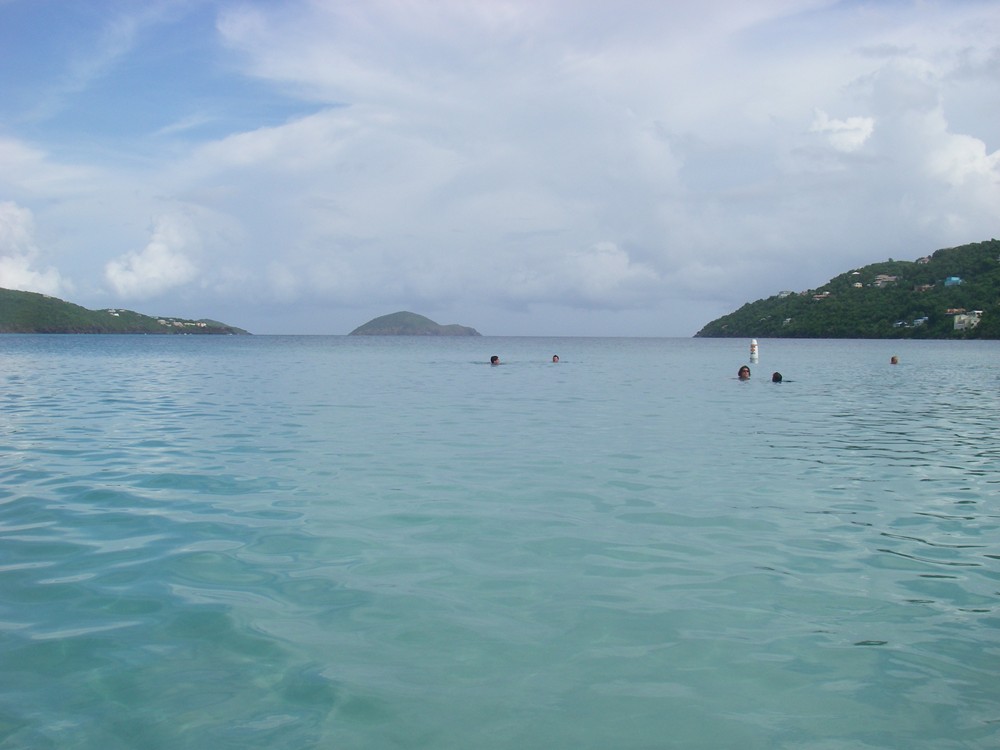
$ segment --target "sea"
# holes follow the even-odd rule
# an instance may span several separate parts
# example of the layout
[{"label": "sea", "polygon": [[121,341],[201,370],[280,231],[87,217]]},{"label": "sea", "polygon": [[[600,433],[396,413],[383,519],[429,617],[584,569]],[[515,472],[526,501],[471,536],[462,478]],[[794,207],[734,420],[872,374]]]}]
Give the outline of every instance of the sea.
[{"label": "sea", "polygon": [[762,340],[748,382],[735,375],[749,359],[750,340],[657,338],[0,335],[0,750],[426,749],[431,750],[727,750],[993,750],[1000,741],[1000,342]]}]

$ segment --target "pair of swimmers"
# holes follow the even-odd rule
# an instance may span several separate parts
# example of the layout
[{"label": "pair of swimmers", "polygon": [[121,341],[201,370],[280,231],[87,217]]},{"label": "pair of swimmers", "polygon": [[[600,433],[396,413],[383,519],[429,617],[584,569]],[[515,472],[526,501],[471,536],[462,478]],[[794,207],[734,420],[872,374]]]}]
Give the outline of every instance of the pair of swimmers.
[{"label": "pair of swimmers", "polygon": [[[738,371],[738,379],[742,381],[749,380],[751,376],[751,372],[749,367],[743,364]],[[771,377],[771,381],[775,383],[781,383],[783,378],[780,372],[774,372]],[[899,362],[898,356],[892,355],[890,359],[890,365],[897,365]]]},{"label": "pair of swimmers", "polygon": [[[498,355],[492,355],[490,359],[490,363],[495,366],[501,364],[500,359]],[[552,355],[552,363],[558,363],[560,360],[558,355]]]},{"label": "pair of swimmers", "polygon": [[[749,367],[743,364],[738,371],[738,379],[742,381],[749,380],[751,376],[751,372]],[[771,377],[771,381],[775,383],[781,383],[783,379],[780,372],[774,372]]]}]

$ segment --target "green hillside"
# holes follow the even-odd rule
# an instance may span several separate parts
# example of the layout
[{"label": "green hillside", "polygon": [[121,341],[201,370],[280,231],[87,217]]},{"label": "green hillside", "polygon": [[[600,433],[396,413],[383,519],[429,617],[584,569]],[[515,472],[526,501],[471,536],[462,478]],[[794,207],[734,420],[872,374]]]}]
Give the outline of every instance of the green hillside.
[{"label": "green hillside", "polygon": [[701,337],[867,338],[1000,339],[1000,240],[993,240],[939,250],[915,261],[884,261],[840,274],[821,287],[803,292],[785,292],[744,305],[734,312],[708,323],[695,335]]},{"label": "green hillside", "polygon": [[59,333],[98,334],[102,333],[175,335],[180,334],[247,334],[245,330],[211,320],[192,320],[173,317],[155,318],[125,309],[89,310],[78,305],[42,294],[0,288],[0,333]]},{"label": "green hillside", "polygon": [[349,335],[398,335],[421,336],[476,336],[480,335],[475,329],[454,324],[448,325],[440,325],[424,316],[406,311],[402,311],[376,318],[353,330]]}]

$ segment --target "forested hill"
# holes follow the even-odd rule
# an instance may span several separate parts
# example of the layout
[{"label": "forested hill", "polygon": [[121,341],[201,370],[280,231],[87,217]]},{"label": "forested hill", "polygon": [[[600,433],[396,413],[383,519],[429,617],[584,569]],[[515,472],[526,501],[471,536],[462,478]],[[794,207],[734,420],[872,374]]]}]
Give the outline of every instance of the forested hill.
[{"label": "forested hill", "polygon": [[912,261],[887,260],[843,273],[819,288],[801,292],[782,292],[771,297],[746,304],[734,312],[708,323],[695,335],[701,337],[867,338],[1000,339],[1000,240],[993,240],[938,250],[929,256]]},{"label": "forested hill", "polygon": [[171,317],[153,317],[125,309],[89,310],[80,306],[43,294],[0,288],[0,333],[56,333],[195,334],[248,334],[245,330],[207,319],[193,320]]},{"label": "forested hill", "polygon": [[395,313],[378,317],[353,330],[349,335],[366,336],[480,336],[479,332],[473,328],[455,324],[441,325],[426,317],[406,310]]}]

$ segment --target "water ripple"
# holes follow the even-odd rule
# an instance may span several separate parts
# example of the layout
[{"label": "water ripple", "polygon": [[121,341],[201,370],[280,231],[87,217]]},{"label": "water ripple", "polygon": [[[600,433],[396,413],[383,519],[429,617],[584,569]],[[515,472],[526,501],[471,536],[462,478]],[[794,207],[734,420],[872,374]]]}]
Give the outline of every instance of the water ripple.
[{"label": "water ripple", "polygon": [[[734,382],[732,342],[511,339],[441,342],[266,337],[212,342],[119,337],[6,338],[0,413],[0,748],[540,747],[829,748],[994,748],[1000,741],[995,675],[1000,662],[1000,530],[995,345],[952,349],[927,341],[906,352],[903,366],[887,371],[881,342],[762,342],[789,382]],[[500,369],[482,365],[495,346],[509,363]]]}]

